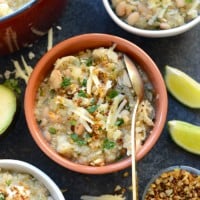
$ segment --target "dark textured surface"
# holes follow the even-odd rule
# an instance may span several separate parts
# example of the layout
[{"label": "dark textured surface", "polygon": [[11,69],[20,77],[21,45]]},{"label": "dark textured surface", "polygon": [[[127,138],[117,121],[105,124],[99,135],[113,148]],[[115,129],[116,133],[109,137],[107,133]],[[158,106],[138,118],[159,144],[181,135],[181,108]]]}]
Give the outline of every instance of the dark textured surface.
[{"label": "dark textured surface", "polygon": [[[181,35],[169,38],[155,39],[151,39],[139,37],[126,32],[117,26],[111,19],[106,12],[100,0],[71,0],[62,17],[54,26],[54,44],[75,35],[91,32],[107,33],[117,35],[131,41],[136,44],[148,53],[153,59],[164,76],[164,66],[168,64],[184,71],[200,82],[200,25],[197,26],[190,31]],[[108,193],[113,193],[115,186],[119,185],[127,190],[125,194],[128,200],[131,200],[131,194],[128,188],[131,184],[131,168],[116,173],[104,175],[85,175],[76,173],[59,166],[49,159],[36,145],[29,133],[25,120],[23,106],[23,94],[19,100],[19,109],[13,124],[4,136],[0,140],[0,158],[9,158],[23,160],[35,165],[48,174],[58,185],[62,189],[67,200],[78,200],[82,194],[98,195]],[[174,165],[188,165],[200,169],[200,157],[187,152],[177,146],[170,138],[166,126],[159,140],[155,146],[146,157],[139,161],[137,166],[139,181],[139,188],[140,198],[145,186],[152,176],[161,169],[167,167]],[[47,37],[45,36],[28,49],[24,49],[19,52],[9,56],[0,57],[0,73],[2,73],[7,69],[13,70],[13,65],[10,59],[15,59],[20,60],[20,55],[24,55],[25,58],[30,65],[34,66],[41,56],[45,53],[47,44]],[[200,110],[196,109],[191,109],[184,106],[177,101],[169,94],[169,99],[168,120],[175,119],[191,122],[200,126]],[[33,60],[29,60],[27,56],[29,51],[35,52],[36,56]],[[124,172],[129,172],[129,177],[123,177]],[[55,29],[57,25],[61,26],[62,30]],[[22,89],[26,85],[21,81]]]}]

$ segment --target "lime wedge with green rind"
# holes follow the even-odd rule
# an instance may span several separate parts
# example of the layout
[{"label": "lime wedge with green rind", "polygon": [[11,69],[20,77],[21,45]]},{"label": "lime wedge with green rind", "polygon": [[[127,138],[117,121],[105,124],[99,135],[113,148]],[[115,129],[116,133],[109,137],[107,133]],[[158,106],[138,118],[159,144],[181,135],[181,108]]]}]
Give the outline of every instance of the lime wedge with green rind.
[{"label": "lime wedge with green rind", "polygon": [[168,91],[179,101],[185,105],[192,108],[200,108],[200,84],[192,78],[185,73],[178,69],[171,67],[167,65],[165,69],[165,81]]},{"label": "lime wedge with green rind", "polygon": [[170,120],[172,121],[168,121],[168,126],[170,135],[172,139],[176,144],[189,152],[200,155],[200,126],[195,125],[187,122],[176,120]]},{"label": "lime wedge with green rind", "polygon": [[16,111],[17,105],[15,93],[10,89],[7,87],[3,85],[0,85],[0,134],[1,134],[8,128],[12,121],[14,117]]}]

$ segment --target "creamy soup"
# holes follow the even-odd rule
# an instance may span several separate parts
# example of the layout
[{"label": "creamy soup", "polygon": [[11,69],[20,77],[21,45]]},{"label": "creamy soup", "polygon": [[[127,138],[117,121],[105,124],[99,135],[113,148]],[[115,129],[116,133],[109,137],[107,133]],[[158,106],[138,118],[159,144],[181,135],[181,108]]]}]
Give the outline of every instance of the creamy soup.
[{"label": "creamy soup", "polygon": [[[50,74],[41,84],[37,93],[35,109],[35,115],[39,126],[47,140],[56,151],[63,156],[75,162],[86,165],[97,166],[102,166],[114,162],[123,157],[131,155],[131,120],[132,112],[136,102],[136,96],[129,79],[123,62],[121,52],[115,52],[113,48],[101,48],[90,50],[82,51],[76,54],[60,58],[56,61],[54,68]],[[139,68],[145,84],[145,96],[138,109],[136,124],[136,142],[137,150],[139,150],[145,141],[154,125],[155,110],[153,105],[154,97],[154,92],[152,86],[144,72]]]},{"label": "creamy soup", "polygon": [[30,174],[18,172],[11,170],[0,169],[0,199],[3,200],[53,200],[50,196],[49,192],[48,191],[45,186],[32,176]]}]

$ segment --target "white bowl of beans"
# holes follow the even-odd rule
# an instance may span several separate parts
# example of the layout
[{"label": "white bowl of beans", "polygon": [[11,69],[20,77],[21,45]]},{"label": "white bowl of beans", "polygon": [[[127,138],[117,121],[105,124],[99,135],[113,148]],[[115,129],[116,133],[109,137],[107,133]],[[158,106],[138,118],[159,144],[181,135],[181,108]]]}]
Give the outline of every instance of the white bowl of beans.
[{"label": "white bowl of beans", "polygon": [[177,0],[173,1],[171,0],[163,1],[149,0],[144,2],[140,1],[120,0],[102,0],[106,10],[115,23],[125,30],[136,35],[146,37],[155,38],[168,37],[177,35],[186,32],[192,28],[200,22],[200,4],[198,0]]}]

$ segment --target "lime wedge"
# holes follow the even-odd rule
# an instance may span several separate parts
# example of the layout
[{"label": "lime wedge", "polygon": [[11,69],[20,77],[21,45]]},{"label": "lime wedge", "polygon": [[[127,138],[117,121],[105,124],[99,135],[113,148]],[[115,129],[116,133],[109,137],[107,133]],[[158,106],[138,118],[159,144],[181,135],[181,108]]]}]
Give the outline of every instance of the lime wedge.
[{"label": "lime wedge", "polygon": [[178,69],[171,67],[167,65],[165,69],[165,80],[168,91],[179,101],[185,105],[192,108],[200,108],[200,84],[189,76],[183,72]]},{"label": "lime wedge", "polygon": [[15,113],[16,111],[16,97],[13,91],[5,86],[4,85],[0,85],[0,134],[1,134],[8,128],[12,121]]},{"label": "lime wedge", "polygon": [[200,155],[200,126],[193,125],[193,124],[182,121],[174,120],[170,120],[172,121],[168,121],[168,126],[170,135],[173,141],[178,145],[184,149],[192,153]]}]

